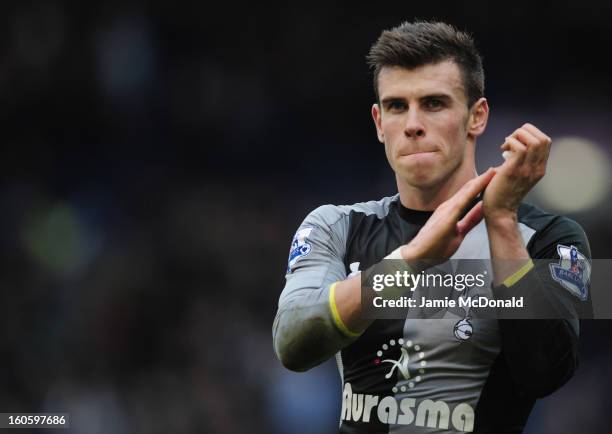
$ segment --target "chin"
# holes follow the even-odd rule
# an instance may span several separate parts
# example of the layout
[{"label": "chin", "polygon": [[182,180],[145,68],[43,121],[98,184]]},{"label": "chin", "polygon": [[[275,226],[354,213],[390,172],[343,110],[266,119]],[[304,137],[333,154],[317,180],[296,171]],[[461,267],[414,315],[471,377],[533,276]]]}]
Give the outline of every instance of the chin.
[{"label": "chin", "polygon": [[427,187],[435,184],[440,181],[439,171],[440,169],[437,165],[429,164],[426,165],[422,164],[417,165],[411,165],[408,167],[404,166],[399,168],[400,169],[397,173],[401,179],[413,186],[419,186]]},{"label": "chin", "polygon": [[416,188],[424,189],[428,189],[436,187],[445,182],[452,176],[459,166],[450,167],[439,160],[427,159],[422,159],[416,164],[402,164],[398,165],[396,173],[399,178],[408,184]]},{"label": "chin", "polygon": [[410,185],[417,188],[427,189],[436,186],[440,181],[439,177],[434,176],[431,172],[418,173],[409,173],[402,176],[400,175],[401,179],[402,179]]}]

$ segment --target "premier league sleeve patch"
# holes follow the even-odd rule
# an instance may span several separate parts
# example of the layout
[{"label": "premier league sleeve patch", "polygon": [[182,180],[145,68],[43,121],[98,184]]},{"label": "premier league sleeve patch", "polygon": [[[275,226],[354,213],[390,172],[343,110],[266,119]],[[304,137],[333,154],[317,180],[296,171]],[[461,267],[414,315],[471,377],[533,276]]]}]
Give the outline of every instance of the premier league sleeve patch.
[{"label": "premier league sleeve patch", "polygon": [[556,249],[560,258],[558,263],[549,265],[552,278],[556,281],[573,295],[584,301],[588,298],[588,286],[590,278],[591,266],[587,258],[573,245],[569,247],[559,244]]},{"label": "premier league sleeve patch", "polygon": [[287,274],[291,273],[293,267],[298,260],[303,257],[308,255],[311,252],[312,248],[311,244],[306,241],[306,239],[314,228],[312,227],[305,227],[298,230],[294,237],[291,245],[289,257],[287,270]]}]

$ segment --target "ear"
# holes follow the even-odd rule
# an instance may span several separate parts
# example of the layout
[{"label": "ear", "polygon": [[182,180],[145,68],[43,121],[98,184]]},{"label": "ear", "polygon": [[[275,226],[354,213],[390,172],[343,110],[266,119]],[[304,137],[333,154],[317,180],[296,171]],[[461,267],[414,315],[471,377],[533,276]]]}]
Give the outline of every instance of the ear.
[{"label": "ear", "polygon": [[467,130],[468,134],[478,138],[481,134],[485,131],[488,119],[489,112],[489,108],[487,100],[483,97],[476,101],[470,110],[469,115]]},{"label": "ear", "polygon": [[378,140],[382,143],[384,143],[384,136],[381,124],[381,120],[382,114],[380,106],[376,103],[374,103],[371,110],[372,116],[374,122],[376,127]]}]

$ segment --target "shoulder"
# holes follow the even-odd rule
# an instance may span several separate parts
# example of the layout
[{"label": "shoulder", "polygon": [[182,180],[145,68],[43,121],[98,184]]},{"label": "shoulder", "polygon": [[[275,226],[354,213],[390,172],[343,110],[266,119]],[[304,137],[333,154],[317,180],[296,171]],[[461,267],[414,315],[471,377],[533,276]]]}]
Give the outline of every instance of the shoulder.
[{"label": "shoulder", "polygon": [[550,231],[556,232],[586,234],[579,223],[569,217],[555,214],[545,211],[531,204],[523,203],[518,212],[519,222],[533,229],[537,232]]},{"label": "shoulder", "polygon": [[307,225],[325,228],[331,228],[340,224],[344,223],[348,224],[352,214],[375,215],[379,218],[384,218],[389,212],[390,207],[392,203],[398,200],[398,195],[394,195],[377,200],[356,203],[349,205],[335,205],[329,204],[323,205],[310,212],[304,221],[303,226]]},{"label": "shoulder", "polygon": [[518,215],[520,223],[530,228],[534,231],[534,235],[529,245],[531,252],[556,251],[556,246],[560,244],[575,245],[584,251],[590,256],[590,250],[586,233],[579,223],[568,217],[547,212],[533,205],[524,203],[520,207]]},{"label": "shoulder", "polygon": [[[301,257],[309,255],[312,250],[327,257],[343,257],[345,252],[353,213],[364,213],[370,215],[376,214],[382,218],[388,213],[390,206],[398,196],[392,196],[375,201],[363,202],[350,205],[323,205],[310,212],[299,227],[294,236],[291,245],[288,270],[290,274],[294,265]],[[311,253],[310,257],[316,256]]]}]

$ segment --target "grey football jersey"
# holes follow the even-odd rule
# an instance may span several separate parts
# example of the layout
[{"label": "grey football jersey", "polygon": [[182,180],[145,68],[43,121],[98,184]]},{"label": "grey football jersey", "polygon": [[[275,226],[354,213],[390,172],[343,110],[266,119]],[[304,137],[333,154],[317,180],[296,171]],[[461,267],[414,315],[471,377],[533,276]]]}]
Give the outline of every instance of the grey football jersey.
[{"label": "grey football jersey", "polygon": [[[578,320],[539,320],[535,321],[476,319],[462,323],[468,313],[447,311],[442,318],[377,320],[360,336],[338,326],[330,307],[330,286],[352,274],[375,265],[391,252],[414,237],[432,213],[404,208],[397,195],[380,200],[348,206],[322,206],[311,213],[300,226],[292,242],[286,278],[273,328],[275,351],[290,369],[305,370],[335,355],[343,382],[340,433],[437,433],[460,432],[521,433],[536,398],[552,392],[570,378],[576,368]],[[586,236],[578,224],[567,218],[548,214],[525,203],[519,210],[519,229],[532,258],[555,258],[557,244],[575,246],[584,256],[591,258]],[[530,270],[511,290],[532,291],[536,286],[561,303],[580,306],[580,301],[550,278]],[[469,233],[452,259],[486,260],[491,258],[484,220]]]}]

